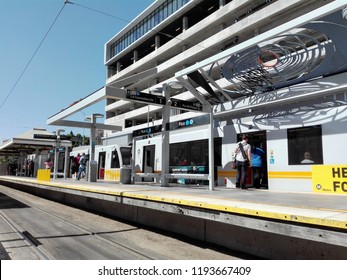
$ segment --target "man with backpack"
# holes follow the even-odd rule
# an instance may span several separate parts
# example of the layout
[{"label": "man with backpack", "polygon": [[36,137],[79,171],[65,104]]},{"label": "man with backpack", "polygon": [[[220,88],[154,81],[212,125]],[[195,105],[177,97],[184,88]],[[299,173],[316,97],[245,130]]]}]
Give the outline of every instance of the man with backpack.
[{"label": "man with backpack", "polygon": [[251,155],[251,147],[248,143],[248,134],[247,136],[246,134],[242,136],[242,141],[237,143],[237,145],[234,151],[234,152],[236,159],[236,167],[237,171],[236,182],[236,188],[238,188],[247,189],[246,182],[246,176],[248,167],[250,167],[252,158]]}]

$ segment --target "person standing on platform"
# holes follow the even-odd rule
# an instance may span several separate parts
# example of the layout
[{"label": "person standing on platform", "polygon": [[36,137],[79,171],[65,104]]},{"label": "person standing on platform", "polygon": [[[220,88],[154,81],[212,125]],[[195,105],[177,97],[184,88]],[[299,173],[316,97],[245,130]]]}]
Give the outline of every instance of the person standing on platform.
[{"label": "person standing on platform", "polygon": [[53,163],[49,157],[45,162],[44,165],[45,165],[45,169],[50,170],[52,171],[53,167]]},{"label": "person standing on platform", "polygon": [[[80,153],[78,153],[75,158],[78,165],[79,165],[81,156]],[[78,169],[78,166],[77,167]]]},{"label": "person standing on platform", "polygon": [[254,146],[253,146],[251,150],[252,161],[251,165],[252,167],[252,171],[253,187],[257,189],[260,189],[260,182],[262,171],[263,161],[263,157],[265,154],[264,149],[263,151],[260,147]]},{"label": "person standing on platform", "polygon": [[28,166],[29,172],[29,177],[34,177],[34,161],[31,159],[29,162]]},{"label": "person standing on platform", "polygon": [[86,168],[86,163],[87,161],[85,153],[83,153],[80,159],[79,163],[79,167],[77,176],[77,180],[80,180],[81,175],[84,174],[85,174]]},{"label": "person standing on platform", "polygon": [[77,174],[79,169],[79,160],[77,158],[77,156],[72,158],[71,170],[71,174],[73,178],[77,178]]},{"label": "person standing on platform", "polygon": [[251,147],[248,143],[248,135],[246,134],[242,136],[242,141],[237,143],[237,145],[234,151],[235,156],[236,160],[236,168],[237,172],[236,181],[236,188],[238,188],[247,189],[246,184],[246,182],[247,170],[251,163]]},{"label": "person standing on platform", "polygon": [[314,162],[311,157],[311,153],[309,152],[305,152],[304,155],[304,160],[301,161],[302,164],[310,164],[314,163]]}]

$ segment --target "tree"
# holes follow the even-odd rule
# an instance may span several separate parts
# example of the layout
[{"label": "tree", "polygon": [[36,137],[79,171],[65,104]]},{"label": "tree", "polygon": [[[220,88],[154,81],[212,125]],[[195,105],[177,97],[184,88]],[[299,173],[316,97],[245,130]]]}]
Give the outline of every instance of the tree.
[{"label": "tree", "polygon": [[89,145],[89,137],[83,136],[79,133],[76,135],[72,132],[74,131],[70,131],[70,133],[66,135],[68,138],[72,143],[72,147],[76,147],[84,145]]}]

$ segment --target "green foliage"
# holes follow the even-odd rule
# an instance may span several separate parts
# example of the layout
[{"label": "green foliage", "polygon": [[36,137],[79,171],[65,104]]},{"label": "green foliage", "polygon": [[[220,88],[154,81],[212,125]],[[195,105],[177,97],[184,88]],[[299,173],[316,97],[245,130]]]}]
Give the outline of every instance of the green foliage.
[{"label": "green foliage", "polygon": [[89,137],[83,136],[79,133],[76,136],[71,130],[70,133],[66,135],[71,142],[72,142],[72,146],[75,147],[86,145],[89,145],[90,142]]}]

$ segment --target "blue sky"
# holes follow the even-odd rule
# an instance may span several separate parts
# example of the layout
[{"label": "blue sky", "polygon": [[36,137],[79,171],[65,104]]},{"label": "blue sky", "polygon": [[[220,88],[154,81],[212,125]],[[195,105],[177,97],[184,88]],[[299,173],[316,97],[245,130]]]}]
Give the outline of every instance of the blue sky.
[{"label": "blue sky", "polygon": [[[104,64],[104,44],[151,4],[155,0],[71,0],[72,4],[64,4],[64,0],[0,0],[0,145],[3,140],[12,138],[35,127],[45,128],[50,131],[54,131],[58,127],[46,125],[47,118],[65,108],[75,101],[86,96],[105,85],[106,75],[106,68]],[[75,115],[73,119],[82,120],[92,113],[104,113],[104,103],[100,103]],[[19,78],[62,8],[62,12],[28,66],[21,78]],[[81,129],[67,128],[64,132],[82,133]],[[106,13],[115,17],[108,16],[95,11]]]}]

